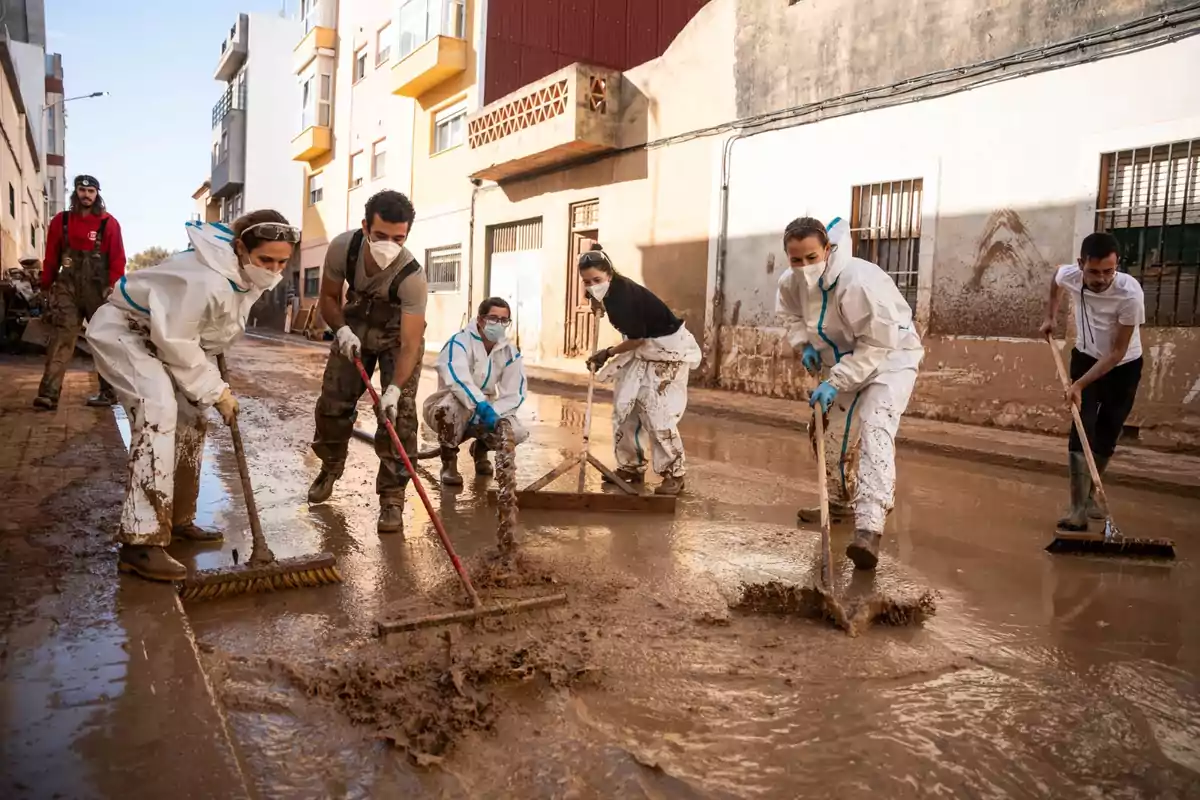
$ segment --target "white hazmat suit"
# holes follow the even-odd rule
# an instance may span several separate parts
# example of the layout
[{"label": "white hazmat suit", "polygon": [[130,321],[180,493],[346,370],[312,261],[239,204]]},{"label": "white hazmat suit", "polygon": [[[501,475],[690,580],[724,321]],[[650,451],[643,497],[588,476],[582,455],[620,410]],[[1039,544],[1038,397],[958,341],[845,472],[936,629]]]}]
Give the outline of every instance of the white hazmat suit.
[{"label": "white hazmat suit", "polygon": [[244,332],[249,311],[264,291],[246,280],[232,246],[232,230],[220,224],[187,223],[191,248],[156,266],[132,273],[118,281],[107,303],[99,309],[88,324],[87,335],[99,373],[111,383],[128,416],[131,430],[129,480],[117,541],[128,545],[165,546],[170,543],[172,526],[189,521],[195,507],[199,465],[205,436],[205,410],[215,404],[227,387],[212,357],[227,350]]},{"label": "white hazmat suit", "polygon": [[823,269],[791,268],[778,280],[777,311],[788,322],[790,344],[798,351],[808,343],[818,351],[824,368],[828,368],[827,382],[837,390],[826,425],[826,469],[831,505],[853,509],[856,529],[881,535],[895,496],[895,436],[912,392],[924,352],[910,308],[891,277],[875,264],[852,256],[848,224],[836,219],[828,233],[834,247]]},{"label": "white hazmat suit", "polygon": [[489,355],[477,327],[472,324],[450,338],[440,352],[437,362],[439,388],[427,398],[423,406],[423,416],[427,425],[438,433],[442,447],[456,447],[471,433],[469,429],[480,402],[489,401],[499,418],[509,420],[516,445],[528,440],[529,433],[514,416],[526,398],[526,383],[521,354],[514,344],[506,340],[496,343]]},{"label": "white hazmat suit", "polygon": [[686,472],[684,446],[677,427],[686,409],[689,372],[700,364],[702,353],[694,337],[683,324],[676,332],[662,337],[645,339],[637,349],[615,356],[596,374],[600,381],[613,381],[613,412],[614,449],[618,468],[640,474],[646,469],[646,458],[639,440],[644,431],[651,443],[651,465],[654,472],[664,477],[683,478]]}]

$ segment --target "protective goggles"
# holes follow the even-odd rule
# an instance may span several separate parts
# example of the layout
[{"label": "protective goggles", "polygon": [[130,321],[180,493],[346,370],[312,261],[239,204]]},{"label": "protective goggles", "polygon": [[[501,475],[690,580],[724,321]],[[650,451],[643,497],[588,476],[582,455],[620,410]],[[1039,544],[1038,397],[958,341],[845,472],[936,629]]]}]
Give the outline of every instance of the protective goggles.
[{"label": "protective goggles", "polygon": [[599,250],[593,250],[581,254],[578,261],[578,268],[581,269],[592,267],[606,266],[611,268],[612,264],[606,253]]},{"label": "protective goggles", "polygon": [[273,241],[281,241],[294,244],[300,242],[300,231],[296,228],[285,224],[274,222],[264,222],[248,226],[240,235],[244,238],[247,233],[254,231],[256,236],[261,239]]}]

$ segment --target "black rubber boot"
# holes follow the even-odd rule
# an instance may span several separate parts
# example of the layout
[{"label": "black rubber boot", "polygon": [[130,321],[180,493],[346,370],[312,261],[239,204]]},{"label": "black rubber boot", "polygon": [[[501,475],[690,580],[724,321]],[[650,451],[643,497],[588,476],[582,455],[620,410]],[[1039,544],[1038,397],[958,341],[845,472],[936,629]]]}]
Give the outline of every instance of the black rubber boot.
[{"label": "black rubber boot", "polygon": [[881,539],[881,534],[863,530],[857,530],[853,542],[847,547],[846,554],[859,570],[874,570],[878,562],[878,552]]},{"label": "black rubber boot", "polygon": [[322,467],[318,475],[311,485],[308,494],[308,502],[313,503],[325,503],[331,496],[336,482],[340,477],[343,470],[339,467],[331,467],[327,465]]},{"label": "black rubber boot", "polygon": [[[1095,486],[1089,481],[1090,487],[1087,502],[1087,515],[1089,519],[1096,520],[1102,520],[1106,519],[1108,515],[1107,510],[1103,505],[1098,502],[1095,496]],[[1102,479],[1110,460],[1111,456],[1102,456],[1093,454],[1098,473]]]},{"label": "black rubber boot", "polygon": [[89,398],[86,402],[86,406],[97,408],[109,408],[116,404],[116,398],[110,395],[104,393],[100,393]]},{"label": "black rubber boot", "polygon": [[118,562],[119,571],[136,575],[153,581],[170,582],[181,581],[187,577],[187,570],[185,566],[171,557],[163,547],[132,545],[121,545]]},{"label": "black rubber boot", "polygon": [[380,495],[380,511],[377,526],[378,534],[395,534],[403,532],[404,524],[403,520],[404,500],[403,494]]},{"label": "black rubber boot", "polygon": [[1088,528],[1087,500],[1092,486],[1085,455],[1081,452],[1069,452],[1070,506],[1068,514],[1057,523],[1059,529],[1072,532],[1086,532]]},{"label": "black rubber boot", "polygon": [[47,411],[56,411],[58,403],[56,399],[42,396],[37,396],[33,402],[33,406],[35,409]]},{"label": "black rubber boot", "polygon": [[441,450],[441,458],[442,466],[440,476],[440,481],[443,486],[458,487],[463,485],[463,479],[458,469],[457,465],[458,449],[443,447]]},{"label": "black rubber boot", "polygon": [[477,440],[472,443],[470,448],[470,452],[473,458],[475,473],[478,476],[490,476],[494,474],[494,469],[491,462],[488,457],[488,451],[486,445]]}]

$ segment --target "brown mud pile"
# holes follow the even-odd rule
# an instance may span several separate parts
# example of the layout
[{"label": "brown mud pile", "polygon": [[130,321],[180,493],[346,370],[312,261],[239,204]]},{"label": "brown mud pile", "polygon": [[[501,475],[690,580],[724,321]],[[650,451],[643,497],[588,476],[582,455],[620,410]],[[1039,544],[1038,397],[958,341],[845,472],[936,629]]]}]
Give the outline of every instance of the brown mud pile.
[{"label": "brown mud pile", "polygon": [[926,591],[913,600],[899,600],[877,593],[864,598],[850,598],[841,603],[814,588],[793,586],[777,581],[743,585],[738,598],[730,607],[741,612],[786,616],[798,616],[830,622],[855,637],[871,625],[908,626],[919,625],[936,614],[936,599],[933,593]]},{"label": "brown mud pile", "polygon": [[340,662],[321,665],[297,665],[277,663],[289,680],[310,697],[332,705],[354,724],[365,727],[407,754],[416,764],[424,766],[439,763],[466,731],[491,731],[504,705],[497,691],[502,687],[533,682],[550,689],[563,689],[593,677],[586,647],[550,646],[530,637],[520,644],[480,644],[468,647],[455,646],[449,633],[442,635],[441,656],[429,649],[397,651],[382,647],[368,647]]}]

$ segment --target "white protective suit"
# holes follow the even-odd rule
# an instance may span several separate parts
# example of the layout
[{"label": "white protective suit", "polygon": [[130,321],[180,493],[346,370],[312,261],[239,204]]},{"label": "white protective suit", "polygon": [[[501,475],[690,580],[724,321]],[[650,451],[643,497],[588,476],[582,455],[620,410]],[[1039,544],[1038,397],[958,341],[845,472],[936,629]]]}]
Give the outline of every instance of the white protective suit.
[{"label": "white protective suit", "polygon": [[[516,412],[526,398],[526,382],[521,355],[515,345],[506,340],[495,344],[490,354],[485,349],[483,339],[474,323],[450,338],[440,352],[437,363],[440,387],[423,404],[423,416],[427,426],[439,433],[440,445],[457,448],[465,439],[482,431],[469,431],[478,404],[485,400],[490,402],[498,417],[509,420],[516,445],[526,441],[529,434],[516,418]],[[448,425],[454,441],[442,440],[442,420]]]},{"label": "white protective suit", "polygon": [[826,424],[826,468],[831,504],[853,508],[856,529],[881,534],[895,497],[895,436],[912,392],[924,351],[910,308],[891,277],[875,264],[852,256],[848,225],[841,219],[830,224],[829,237],[834,247],[822,275],[808,275],[801,269],[788,269],[778,282],[777,311],[788,322],[790,343],[797,353],[808,343],[818,350],[830,384],[838,390]]},{"label": "white protective suit", "polygon": [[596,375],[600,381],[614,381],[612,413],[615,457],[619,469],[644,473],[647,461],[639,439],[644,431],[650,437],[653,472],[661,476],[683,478],[686,473],[685,452],[677,427],[686,408],[689,372],[700,364],[702,354],[699,345],[684,324],[674,334],[646,340],[636,349],[612,358]]},{"label": "white protective suit", "polygon": [[232,247],[232,231],[221,224],[187,223],[191,248],[156,266],[128,274],[117,283],[107,303],[98,310],[89,323],[86,333],[99,373],[111,383],[128,416],[131,430],[130,476],[117,540],[123,544],[165,546],[170,542],[172,526],[192,521],[205,431],[205,410],[215,403],[227,387],[212,357],[228,349],[244,332],[249,311],[263,292],[244,276]]}]

